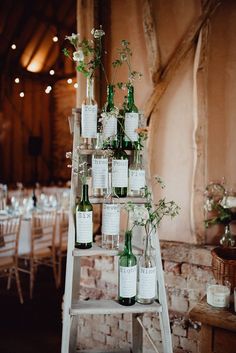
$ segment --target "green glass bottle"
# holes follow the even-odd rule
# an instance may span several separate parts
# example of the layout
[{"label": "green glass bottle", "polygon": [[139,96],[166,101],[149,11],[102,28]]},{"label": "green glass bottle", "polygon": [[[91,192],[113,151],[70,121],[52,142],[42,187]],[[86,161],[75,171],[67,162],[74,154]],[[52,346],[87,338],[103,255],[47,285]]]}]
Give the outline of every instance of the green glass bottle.
[{"label": "green glass bottle", "polygon": [[128,230],[125,234],[125,245],[124,250],[121,254],[119,260],[119,272],[118,295],[118,300],[121,305],[130,306],[135,304],[135,300],[137,287],[137,261],[136,257],[132,252],[132,231]]},{"label": "green glass bottle", "polygon": [[102,118],[103,116],[102,122],[103,140],[104,140],[103,144],[103,148],[108,149],[114,149],[116,146],[117,142],[117,118],[118,108],[115,107],[114,102],[114,86],[112,85],[108,85],[107,88],[107,100],[103,108]]},{"label": "green glass bottle", "polygon": [[112,188],[115,194],[119,197],[126,197],[127,195],[128,183],[128,156],[124,149],[123,148],[123,140],[121,132],[122,129],[119,128],[118,131],[117,140],[117,144],[118,144],[116,149],[114,152],[112,159]]},{"label": "green glass bottle", "polygon": [[133,149],[133,146],[136,141],[138,141],[138,135],[136,131],[135,131],[139,126],[139,118],[138,109],[135,104],[134,101],[134,88],[131,84],[128,88],[128,93],[127,102],[125,110],[124,132],[124,148],[127,149]]},{"label": "green glass bottle", "polygon": [[83,183],[82,188],[82,193],[80,202],[76,205],[76,228],[75,247],[81,249],[87,249],[92,247],[93,235],[93,207],[89,200],[88,193],[88,185]]}]

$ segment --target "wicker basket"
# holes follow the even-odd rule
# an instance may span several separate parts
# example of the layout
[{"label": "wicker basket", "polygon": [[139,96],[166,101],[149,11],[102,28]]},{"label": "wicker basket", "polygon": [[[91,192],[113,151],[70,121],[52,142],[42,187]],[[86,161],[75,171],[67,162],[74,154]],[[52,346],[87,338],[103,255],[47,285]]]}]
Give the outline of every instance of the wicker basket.
[{"label": "wicker basket", "polygon": [[211,252],[212,256],[212,266],[213,274],[215,278],[219,283],[224,284],[224,281],[229,281],[231,284],[231,288],[232,288],[236,287],[236,248],[216,247],[218,248],[214,248]]}]

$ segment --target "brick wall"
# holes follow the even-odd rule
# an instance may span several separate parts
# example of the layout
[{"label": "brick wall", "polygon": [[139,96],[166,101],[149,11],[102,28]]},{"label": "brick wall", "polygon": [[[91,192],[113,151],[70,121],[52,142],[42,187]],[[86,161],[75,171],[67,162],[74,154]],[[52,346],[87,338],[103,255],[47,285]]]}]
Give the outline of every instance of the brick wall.
[{"label": "brick wall", "polygon": [[[167,295],[173,344],[175,353],[199,353],[199,339],[200,323],[191,322],[188,318],[187,313],[200,299],[205,293],[206,283],[213,279],[211,268],[211,255],[210,251],[212,247],[208,246],[199,246],[182,243],[161,241],[161,247]],[[118,348],[125,348],[131,343],[130,326],[131,317],[127,314],[113,316],[107,315],[101,315],[81,316],[79,320],[78,333],[78,347],[81,349],[86,348],[90,349],[95,347]],[[116,298],[117,294],[117,276],[118,258],[108,257],[85,258],[81,258],[82,275],[81,284],[81,293],[84,298]],[[162,352],[160,342],[161,338],[159,320],[151,314],[144,314],[143,323],[159,350]],[[144,353],[154,353],[153,349],[145,336],[144,339]]]}]

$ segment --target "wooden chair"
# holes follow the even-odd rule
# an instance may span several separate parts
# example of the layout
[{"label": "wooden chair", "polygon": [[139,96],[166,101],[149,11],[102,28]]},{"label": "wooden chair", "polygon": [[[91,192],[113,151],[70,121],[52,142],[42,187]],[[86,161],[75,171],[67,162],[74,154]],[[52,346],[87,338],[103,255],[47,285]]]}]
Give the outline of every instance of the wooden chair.
[{"label": "wooden chair", "polygon": [[56,246],[57,250],[57,254],[58,272],[58,286],[62,285],[61,284],[62,268],[62,258],[66,256],[67,252],[68,231],[69,218],[69,214],[68,211],[62,211],[59,215],[59,242]]},{"label": "wooden chair", "polygon": [[55,240],[56,218],[56,211],[48,211],[34,212],[32,216],[31,239],[31,251],[29,255],[24,256],[24,259],[29,259],[29,269],[19,269],[23,272],[29,273],[30,277],[30,298],[32,299],[33,295],[33,291],[36,274],[39,265],[48,266],[53,268],[53,273],[56,286],[57,288],[57,280],[56,257]]},{"label": "wooden chair", "polygon": [[0,267],[1,277],[8,277],[7,287],[8,291],[10,289],[12,276],[14,275],[16,282],[20,303],[23,304],[23,298],[20,281],[19,275],[18,260],[18,244],[20,227],[21,221],[21,217],[11,217],[3,219],[0,219]]}]

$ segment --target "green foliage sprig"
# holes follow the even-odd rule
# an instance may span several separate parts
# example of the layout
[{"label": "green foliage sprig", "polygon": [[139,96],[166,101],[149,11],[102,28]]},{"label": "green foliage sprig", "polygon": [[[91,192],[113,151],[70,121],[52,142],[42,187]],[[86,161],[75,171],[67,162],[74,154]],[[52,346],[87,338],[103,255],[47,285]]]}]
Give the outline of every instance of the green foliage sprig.
[{"label": "green foliage sprig", "polygon": [[[144,227],[147,235],[151,235],[153,231],[156,231],[164,217],[168,216],[172,218],[179,214],[180,208],[174,201],[166,201],[166,198],[159,199],[157,203],[154,203],[151,191],[149,190],[148,186],[145,186],[144,191],[144,198],[146,201],[144,205],[138,205],[132,202],[126,202],[125,209],[131,214],[133,223],[131,230],[136,226],[140,226]],[[166,187],[165,186],[161,178],[157,176],[155,179],[156,183],[159,184],[162,189]]]}]

